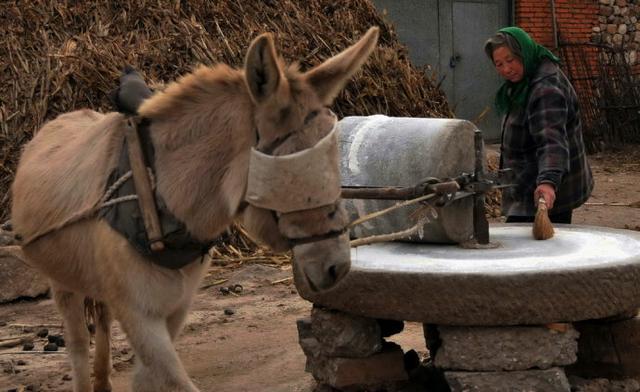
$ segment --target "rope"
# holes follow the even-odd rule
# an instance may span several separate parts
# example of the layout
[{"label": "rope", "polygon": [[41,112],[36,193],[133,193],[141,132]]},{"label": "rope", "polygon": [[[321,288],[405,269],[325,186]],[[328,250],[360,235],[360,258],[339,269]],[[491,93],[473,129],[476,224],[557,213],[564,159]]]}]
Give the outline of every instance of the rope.
[{"label": "rope", "polygon": [[[423,217],[419,218],[415,225],[408,229],[391,233],[379,235],[375,235],[353,240],[350,242],[350,246],[353,247],[395,240],[407,237],[419,231],[424,225],[430,221],[428,214],[425,213]],[[437,196],[437,194],[433,193],[431,194],[425,195],[396,204],[388,208],[378,211],[372,213],[359,218],[350,223],[346,228],[350,228],[391,212],[400,208],[406,207],[417,203],[422,202]],[[430,211],[428,212],[434,213],[432,206],[428,205]]]},{"label": "rope", "polygon": [[405,230],[392,233],[379,235],[375,235],[354,240],[350,241],[350,246],[355,247],[365,245],[382,242],[386,242],[404,238],[409,236],[421,230],[424,225],[431,220],[426,216],[421,219],[413,226],[410,228]]},{"label": "rope", "polygon": [[364,216],[357,219],[350,223],[347,227],[351,228],[357,225],[393,211],[397,209],[411,205],[423,201],[427,200],[436,196],[436,194],[428,194],[396,204],[390,207]]},{"label": "rope", "polygon": [[115,191],[125,183],[128,179],[132,177],[132,171],[128,171],[110,186],[100,200],[95,205],[71,215],[65,220],[58,224],[36,233],[36,234],[27,239],[22,241],[21,246],[26,246],[44,236],[61,229],[69,225],[91,217],[97,213],[101,209],[120,203],[139,199],[137,195],[129,195],[109,200]]}]

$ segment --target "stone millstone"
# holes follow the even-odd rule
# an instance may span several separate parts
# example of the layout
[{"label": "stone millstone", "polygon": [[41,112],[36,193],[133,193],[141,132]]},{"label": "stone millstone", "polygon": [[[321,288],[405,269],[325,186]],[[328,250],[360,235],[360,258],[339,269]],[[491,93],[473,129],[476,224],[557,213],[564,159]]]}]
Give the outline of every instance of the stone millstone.
[{"label": "stone millstone", "polygon": [[351,250],[351,270],[340,283],[330,290],[318,293],[311,290],[294,262],[295,282],[300,295],[311,302],[353,314],[374,318],[405,320],[441,325],[475,326],[543,324],[558,322],[568,322],[609,317],[640,306],[640,233],[634,231],[574,225],[555,225],[556,235],[547,241],[537,241],[532,238],[531,225],[519,224],[490,226],[491,241],[499,243],[496,249],[467,249],[454,245],[439,245],[395,242],[362,246]]}]

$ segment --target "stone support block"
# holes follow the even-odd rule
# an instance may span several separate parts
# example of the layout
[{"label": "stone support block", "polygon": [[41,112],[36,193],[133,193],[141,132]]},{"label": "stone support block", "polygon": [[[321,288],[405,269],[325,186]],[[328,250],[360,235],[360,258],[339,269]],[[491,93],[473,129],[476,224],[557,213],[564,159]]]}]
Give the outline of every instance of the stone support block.
[{"label": "stone support block", "polygon": [[409,380],[404,367],[404,355],[400,346],[393,344],[387,344],[383,351],[366,358],[352,358],[320,356],[307,358],[307,369],[311,373],[318,383],[341,389],[346,387],[382,384]]},{"label": "stone support block", "polygon": [[610,380],[601,378],[595,379],[584,379],[573,377],[569,377],[569,381],[573,392],[640,392],[640,382],[634,379],[618,380]]},{"label": "stone support block", "polygon": [[5,246],[0,248],[0,303],[8,302],[23,297],[36,297],[47,293],[49,289],[48,281],[24,261],[24,256],[19,246]]},{"label": "stone support block", "polygon": [[636,316],[631,318],[619,320],[601,320],[580,322],[575,325],[581,335],[578,344],[578,360],[576,364],[568,369],[568,373],[587,378],[601,378],[616,379],[635,378],[640,379],[640,317]]},{"label": "stone support block", "polygon": [[324,355],[332,357],[363,358],[379,352],[382,348],[383,341],[379,324],[375,319],[367,318],[353,315],[337,311],[314,308],[311,315],[311,332],[313,337],[318,341]]},{"label": "stone support block", "polygon": [[525,370],[534,368],[547,369],[552,367],[569,365],[576,361],[578,332],[569,324],[560,324],[553,329],[542,326],[500,327],[468,327],[438,326],[440,346],[435,354],[435,364],[438,368],[470,371],[502,371]]},{"label": "stone support block", "polygon": [[536,370],[505,372],[445,372],[445,377],[452,392],[511,392],[515,391],[538,392],[570,392],[571,388],[563,370],[559,368],[552,368],[545,370]]}]

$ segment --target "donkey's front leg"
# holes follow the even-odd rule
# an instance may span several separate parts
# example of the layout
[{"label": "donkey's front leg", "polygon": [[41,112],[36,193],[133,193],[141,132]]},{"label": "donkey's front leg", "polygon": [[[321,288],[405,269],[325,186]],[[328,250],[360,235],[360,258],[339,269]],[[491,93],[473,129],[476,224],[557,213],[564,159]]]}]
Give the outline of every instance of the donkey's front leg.
[{"label": "donkey's front leg", "polygon": [[110,392],[112,388],[110,377],[112,367],[111,346],[111,326],[112,320],[109,308],[104,303],[98,302],[95,308],[96,334],[95,339],[96,345],[94,359],[94,392]]},{"label": "donkey's front leg", "polygon": [[116,317],[123,327],[136,354],[136,368],[132,385],[132,390],[136,392],[200,392],[190,380],[173,346],[167,326],[166,317],[150,314],[133,307],[126,308],[113,309]]},{"label": "donkey's front leg", "polygon": [[65,337],[67,348],[73,371],[73,392],[90,392],[91,386],[89,367],[89,343],[90,339],[89,332],[86,325],[84,302],[84,296],[79,294],[59,289],[52,284],[52,291],[57,306],[63,317],[65,326]]},{"label": "donkey's front leg", "polygon": [[167,318],[167,327],[173,342],[181,332],[195,295],[202,281],[204,275],[210,265],[210,260],[208,257],[200,261],[193,262],[182,269],[183,285],[183,293],[182,300],[177,304],[176,308]]}]

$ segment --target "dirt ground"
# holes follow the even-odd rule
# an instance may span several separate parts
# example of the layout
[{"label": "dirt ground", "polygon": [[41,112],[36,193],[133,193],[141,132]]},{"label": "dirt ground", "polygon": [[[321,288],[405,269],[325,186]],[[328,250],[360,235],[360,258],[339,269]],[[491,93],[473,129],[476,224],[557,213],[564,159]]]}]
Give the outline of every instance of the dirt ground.
[{"label": "dirt ground", "polygon": [[[196,299],[185,329],[177,344],[177,349],[191,377],[202,391],[237,392],[246,391],[293,392],[312,391],[314,383],[312,377],[304,372],[305,358],[297,342],[296,319],[307,316],[312,305],[300,298],[290,280],[290,265],[234,263],[226,266],[213,265]],[[596,188],[590,200],[574,213],[574,223],[640,230],[640,208],[623,205],[640,201],[640,146],[611,154],[592,155],[590,159],[596,180]],[[61,392],[71,390],[71,374],[64,347],[54,353],[42,352],[47,338],[37,338],[33,352],[23,352],[21,346],[10,348],[0,348],[0,391],[36,390]],[[0,343],[7,338],[36,332],[45,326],[51,334],[62,334],[61,322],[51,299],[43,299],[19,302],[0,306]],[[127,391],[134,356],[117,324],[114,328],[113,354],[114,358],[114,391]],[[391,339],[400,344],[405,351],[414,349],[420,353],[426,353],[421,325],[408,322],[404,331]],[[242,285],[242,293],[223,294],[220,288],[236,284]]]}]

